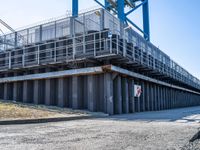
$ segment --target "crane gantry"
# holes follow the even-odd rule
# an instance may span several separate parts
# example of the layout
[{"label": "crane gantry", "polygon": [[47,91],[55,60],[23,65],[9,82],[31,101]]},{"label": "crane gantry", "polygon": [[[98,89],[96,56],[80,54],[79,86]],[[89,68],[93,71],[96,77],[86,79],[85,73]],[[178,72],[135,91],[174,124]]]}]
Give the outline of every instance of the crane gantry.
[{"label": "crane gantry", "polygon": [[[102,7],[109,11],[111,11],[115,13],[118,17],[120,21],[126,24],[128,24],[128,23],[135,27],[136,29],[142,33],[145,39],[145,40],[150,41],[150,34],[149,15],[149,7],[148,0],[104,0],[104,3],[102,3],[98,0],[93,0],[97,3]],[[142,7],[143,13],[142,11],[143,21],[143,29],[142,29],[131,20],[128,16],[139,8]],[[76,17],[77,15],[78,17],[78,0],[72,0],[72,16]],[[128,12],[125,12],[125,7],[129,7],[129,8]]]}]

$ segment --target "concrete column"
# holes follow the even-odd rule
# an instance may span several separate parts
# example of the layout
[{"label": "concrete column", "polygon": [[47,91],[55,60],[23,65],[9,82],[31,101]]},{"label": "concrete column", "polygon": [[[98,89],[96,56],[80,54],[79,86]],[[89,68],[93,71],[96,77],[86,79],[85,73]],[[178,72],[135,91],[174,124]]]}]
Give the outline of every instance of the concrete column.
[{"label": "concrete column", "polygon": [[96,111],[96,101],[97,97],[95,96],[97,95],[96,91],[97,93],[96,89],[95,84],[96,86],[95,77],[94,75],[89,75],[88,78],[88,85],[87,83],[88,87],[88,110],[92,111]]},{"label": "concrete column", "polygon": [[114,82],[114,110],[115,114],[122,114],[122,83],[121,76],[118,76]]},{"label": "concrete column", "polygon": [[128,91],[129,93],[128,88],[128,83],[127,78],[122,78],[122,112],[125,113],[129,113],[129,96]]},{"label": "concrete column", "polygon": [[109,114],[112,115],[114,114],[114,110],[113,99],[113,82],[111,73],[105,73],[104,76],[104,112]]}]

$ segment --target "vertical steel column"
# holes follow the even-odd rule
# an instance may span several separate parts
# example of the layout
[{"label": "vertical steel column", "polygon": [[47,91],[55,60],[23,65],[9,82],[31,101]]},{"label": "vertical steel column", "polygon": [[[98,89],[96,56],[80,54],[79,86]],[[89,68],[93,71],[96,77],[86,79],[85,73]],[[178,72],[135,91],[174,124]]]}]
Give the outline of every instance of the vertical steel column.
[{"label": "vertical steel column", "polygon": [[78,15],[78,0],[72,0],[72,15],[73,17],[77,17]]},{"label": "vertical steel column", "polygon": [[13,85],[13,101],[17,101],[18,89],[18,82],[14,82]]},{"label": "vertical steel column", "polygon": [[57,89],[57,96],[58,102],[57,102],[59,107],[63,107],[67,105],[67,99],[68,89],[69,91],[68,86],[66,80],[68,79],[65,78],[60,78],[56,81],[58,81],[57,84],[58,88]]},{"label": "vertical steel column", "polygon": [[117,76],[119,77],[116,77],[116,82],[114,84],[114,90],[115,88],[114,92],[115,98],[115,104],[114,102],[115,108],[115,113],[118,114],[122,114],[122,88],[121,81],[122,83],[121,78],[121,76]]},{"label": "vertical steel column", "polygon": [[8,87],[8,83],[4,83],[4,98],[2,99],[7,100],[9,100],[8,91],[9,91]]},{"label": "vertical steel column", "polygon": [[146,93],[145,84],[144,86],[144,81],[142,81],[141,84],[142,89],[142,93],[141,97],[142,101],[141,99],[142,103],[141,110],[144,111],[146,111],[145,106],[146,105],[145,101],[146,97],[145,98]]},{"label": "vertical steel column", "polygon": [[166,87],[163,86],[162,90],[163,98],[163,105],[164,103],[162,110],[165,109],[167,109],[167,100],[166,91]]},{"label": "vertical steel column", "polygon": [[124,23],[125,21],[125,14],[124,9],[125,5],[124,0],[117,0],[117,7],[118,17],[120,21]]},{"label": "vertical steel column", "polygon": [[108,0],[104,0],[104,4],[106,9],[109,10],[109,4]]},{"label": "vertical steel column", "polygon": [[104,76],[104,112],[109,114],[112,115],[114,114],[114,110],[113,97],[113,80],[111,74],[112,73],[105,73]]},{"label": "vertical steel column", "polygon": [[161,110],[161,100],[163,103],[163,100],[161,96],[162,89],[161,91],[161,89],[162,87],[158,85],[157,88],[157,100],[158,106],[158,110]]},{"label": "vertical steel column", "polygon": [[81,98],[82,94],[81,89],[82,89],[81,84],[82,84],[81,82],[81,78],[77,76],[73,76],[72,79],[72,108],[77,109],[81,108],[81,103],[82,105]]},{"label": "vertical steel column", "polygon": [[147,2],[143,4],[143,28],[145,35],[144,33],[144,38],[148,41],[150,41],[150,32],[149,17],[149,7],[148,0],[145,1]]},{"label": "vertical steel column", "polygon": [[151,102],[150,107],[151,105],[151,111],[154,111],[154,87],[152,83],[150,85],[151,93],[150,91],[151,95]]},{"label": "vertical steel column", "polygon": [[52,100],[53,102],[52,95],[52,93],[51,95],[52,91],[52,87],[53,89],[52,82],[51,80],[53,79],[45,79],[45,104],[48,105],[53,105],[53,104]]},{"label": "vertical steel column", "polygon": [[96,83],[95,84],[96,79],[95,81],[95,76],[93,75],[89,75],[88,78],[88,84],[87,82],[88,88],[88,110],[92,111],[96,111],[96,102],[97,96],[96,98],[97,93],[95,92],[97,92],[95,87]]},{"label": "vertical steel column", "polygon": [[150,89],[149,84],[150,83],[146,82],[146,110],[149,111],[150,111]]},{"label": "vertical steel column", "polygon": [[122,106],[123,110],[122,108],[123,113],[129,113],[129,98],[128,91],[129,93],[128,88],[128,82],[126,77],[124,78],[122,78]]},{"label": "vertical steel column", "polygon": [[134,81],[132,78],[129,83],[129,112],[134,113],[135,111],[135,104],[134,91]]},{"label": "vertical steel column", "polygon": [[29,95],[28,90],[28,81],[23,81],[23,102],[26,103],[30,102],[30,100],[28,98],[28,93]]},{"label": "vertical steel column", "polygon": [[157,86],[158,85],[154,84],[154,111],[157,111],[158,110],[157,103]]}]

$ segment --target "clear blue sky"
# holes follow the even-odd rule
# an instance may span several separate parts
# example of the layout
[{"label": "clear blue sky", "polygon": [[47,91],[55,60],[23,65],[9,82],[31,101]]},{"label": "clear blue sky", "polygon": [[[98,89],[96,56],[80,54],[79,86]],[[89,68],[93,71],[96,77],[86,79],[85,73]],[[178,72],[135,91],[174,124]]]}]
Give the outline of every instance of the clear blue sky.
[{"label": "clear blue sky", "polygon": [[[152,43],[159,47],[173,59],[190,72],[194,75],[200,79],[200,14],[200,0],[194,0],[192,3],[187,0],[149,0],[150,6],[151,35],[151,39]],[[67,12],[66,11],[71,9],[71,0],[7,0],[1,2],[1,6],[0,13],[1,18],[14,28],[17,28],[50,18],[63,15]],[[92,8],[98,6],[93,0],[80,0],[80,9]],[[138,23],[140,21],[139,16],[139,9],[136,15],[129,16]]]}]

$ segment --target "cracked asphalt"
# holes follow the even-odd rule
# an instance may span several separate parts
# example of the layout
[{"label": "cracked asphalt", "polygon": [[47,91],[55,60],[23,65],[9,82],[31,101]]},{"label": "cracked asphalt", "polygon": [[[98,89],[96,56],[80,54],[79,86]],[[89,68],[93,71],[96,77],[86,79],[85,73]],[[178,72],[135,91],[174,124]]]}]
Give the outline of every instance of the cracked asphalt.
[{"label": "cracked asphalt", "polygon": [[200,107],[194,107],[192,108],[176,109],[157,112],[148,112],[124,115],[112,116],[103,118],[71,121],[53,123],[18,125],[0,126],[0,149],[3,150],[71,150],[94,150],[98,149],[109,150],[146,150],[186,150],[196,150],[200,149],[200,141],[198,140],[190,144],[189,141],[198,131],[200,126]]}]

